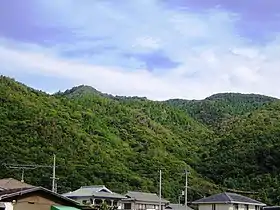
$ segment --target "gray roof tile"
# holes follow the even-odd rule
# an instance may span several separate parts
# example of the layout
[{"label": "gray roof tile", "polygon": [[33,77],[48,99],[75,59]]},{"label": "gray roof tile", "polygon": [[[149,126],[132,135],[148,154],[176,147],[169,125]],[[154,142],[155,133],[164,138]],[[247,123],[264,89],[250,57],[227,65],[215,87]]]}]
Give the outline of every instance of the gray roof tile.
[{"label": "gray roof tile", "polygon": [[263,206],[267,205],[256,200],[234,193],[231,193],[226,192],[222,193],[214,195],[191,202],[194,204],[213,203],[239,203],[252,204],[262,206]]},{"label": "gray roof tile", "polygon": [[[133,191],[129,191],[126,195],[127,198],[130,199],[136,200],[139,201],[156,202],[160,202],[158,201],[160,200],[158,195],[154,193],[137,192]],[[161,198],[162,203],[167,203],[170,201],[166,201],[168,200],[162,198],[162,200]]]},{"label": "gray roof tile", "polygon": [[126,198],[124,196],[116,193],[111,192],[111,191],[104,186],[84,186],[72,192],[70,192],[63,194],[63,196],[72,198],[75,197],[96,197],[109,198],[122,199]]},{"label": "gray roof tile", "polygon": [[[168,209],[167,210],[169,209],[176,210],[186,210],[185,205],[179,204],[170,204],[164,209]],[[187,209],[190,210],[194,210],[188,206]]]}]

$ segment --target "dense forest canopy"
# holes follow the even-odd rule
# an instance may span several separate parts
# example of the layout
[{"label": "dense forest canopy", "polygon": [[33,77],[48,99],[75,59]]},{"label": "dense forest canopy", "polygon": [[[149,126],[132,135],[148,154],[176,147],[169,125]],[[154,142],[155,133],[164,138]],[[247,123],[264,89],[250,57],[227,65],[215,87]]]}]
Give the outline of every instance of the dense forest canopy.
[{"label": "dense forest canopy", "polygon": [[[131,190],[158,192],[159,170],[163,170],[163,196],[176,203],[184,187],[184,173],[186,169],[190,171],[189,186],[189,200],[195,199],[224,190],[231,189],[255,192],[252,196],[270,204],[280,204],[280,167],[279,163],[280,153],[279,149],[280,143],[280,103],[278,99],[266,96],[251,94],[229,93],[217,94],[200,101],[192,100],[173,99],[167,101],[157,102],[138,97],[123,97],[104,94],[89,86],[80,86],[52,95],[32,89],[5,76],[0,76],[0,138],[1,178],[12,177],[20,179],[21,172],[16,170],[5,167],[5,164],[36,164],[51,165],[53,153],[57,156],[58,191],[62,193],[88,184],[104,184],[114,191],[121,193]],[[51,168],[41,167],[25,171],[25,180],[32,184],[50,188],[51,178]]]}]

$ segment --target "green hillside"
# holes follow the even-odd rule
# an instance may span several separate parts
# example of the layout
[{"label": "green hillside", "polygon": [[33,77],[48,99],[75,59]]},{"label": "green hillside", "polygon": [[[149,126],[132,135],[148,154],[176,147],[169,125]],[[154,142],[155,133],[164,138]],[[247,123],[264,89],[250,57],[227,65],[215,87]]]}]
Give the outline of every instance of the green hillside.
[{"label": "green hillside", "polygon": [[235,124],[221,137],[216,146],[213,145],[212,150],[209,157],[204,159],[200,165],[200,173],[207,175],[209,178],[222,185],[229,188],[240,189],[245,189],[257,192],[259,197],[271,204],[279,204],[280,200],[279,196],[280,192],[280,150],[280,102],[275,102],[265,106],[237,120]]},{"label": "green hillside", "polygon": [[[57,154],[57,160],[58,192],[65,192],[88,184],[104,184],[114,191],[122,193],[128,190],[137,190],[157,192],[159,179],[159,169],[163,171],[163,196],[176,203],[181,192],[184,188],[184,172],[186,168],[191,172],[189,182],[189,199],[191,200],[223,190],[230,189],[256,192],[252,196],[270,204],[280,204],[280,166],[279,162],[280,154],[280,103],[277,99],[265,96],[250,94],[251,95],[233,93],[217,94],[200,101],[172,100],[161,102],[151,101],[145,98],[135,97],[116,97],[102,93],[91,87],[85,86],[80,86],[52,95],[32,89],[9,78],[1,76],[0,81],[0,140],[1,178],[10,177],[20,179],[21,171],[13,169],[6,168],[4,164],[29,164],[52,165],[52,154]],[[50,188],[51,168],[38,167],[32,170],[25,171],[25,180],[31,184],[44,186]]]},{"label": "green hillside", "polygon": [[[53,96],[29,88],[8,78],[1,76],[0,81],[0,98],[1,102],[0,113],[0,156],[2,163],[33,164],[51,164],[53,154],[57,154],[57,174],[59,178],[58,187],[59,192],[64,192],[89,184],[105,184],[110,188],[118,192],[124,192],[129,189],[156,192],[158,188],[159,168],[163,170],[163,195],[167,198],[177,201],[179,195],[184,186],[184,172],[186,168],[191,171],[189,195],[191,199],[197,198],[203,195],[215,192],[218,188],[212,182],[202,177],[191,167],[201,159],[201,151],[207,154],[207,146],[214,133],[192,119],[184,112],[163,104],[159,106],[150,102],[143,102],[140,107],[138,103],[125,103],[105,97],[99,94],[91,94],[89,90],[84,94],[79,94],[74,97],[73,92],[69,91],[64,94],[57,94]],[[25,172],[25,181],[35,185],[50,187],[51,168],[37,168]],[[6,168],[2,164],[0,177],[14,177],[20,179],[21,171]],[[73,97],[65,97],[71,93]],[[147,108],[141,107],[144,103]]]},{"label": "green hillside", "polygon": [[191,116],[203,123],[215,129],[218,128],[227,121],[235,117],[240,116],[246,113],[253,111],[266,104],[277,100],[278,99],[262,95],[252,94],[228,93],[221,93],[210,96],[203,100],[193,100],[171,99],[166,102],[171,105],[179,108],[187,112]]}]

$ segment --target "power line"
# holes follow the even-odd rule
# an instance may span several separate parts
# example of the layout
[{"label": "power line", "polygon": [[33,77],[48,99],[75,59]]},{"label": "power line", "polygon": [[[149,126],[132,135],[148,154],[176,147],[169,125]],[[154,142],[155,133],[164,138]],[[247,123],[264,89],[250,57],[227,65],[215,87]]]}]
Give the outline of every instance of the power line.
[{"label": "power line", "polygon": [[53,176],[51,178],[53,181],[53,185],[52,183],[53,189],[52,187],[53,192],[55,192],[57,187],[54,186],[57,186],[55,180],[57,180],[57,178],[55,176],[55,168],[58,167],[55,163],[55,154],[54,156],[54,164],[52,165],[48,165],[30,164],[25,164],[3,163],[2,165],[7,168],[14,169],[20,169],[21,171],[21,182],[24,182],[24,175],[25,170],[33,170],[39,168],[53,168]]},{"label": "power line", "polygon": [[27,169],[31,168],[33,169],[40,168],[49,168],[54,166],[50,165],[46,165],[30,164],[13,164],[3,163],[2,165],[8,168],[14,168],[12,169],[23,168],[29,168]]}]

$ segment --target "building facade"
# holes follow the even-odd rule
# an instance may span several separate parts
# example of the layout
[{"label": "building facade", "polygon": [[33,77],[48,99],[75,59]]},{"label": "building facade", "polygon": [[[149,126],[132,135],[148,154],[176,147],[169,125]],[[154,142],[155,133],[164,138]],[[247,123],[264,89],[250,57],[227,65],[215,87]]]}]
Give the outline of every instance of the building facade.
[{"label": "building facade", "polygon": [[[158,210],[160,209],[159,206],[160,199],[156,194],[150,193],[137,192],[129,191],[125,196],[126,198],[122,200],[122,204],[121,208],[127,210]],[[170,202],[164,199],[161,199],[161,210],[164,210],[166,205]]]},{"label": "building facade", "polygon": [[115,193],[110,190],[104,186],[102,185],[95,185],[91,186],[84,186],[72,192],[69,192],[61,195],[74,200],[80,203],[85,205],[89,205],[99,207],[104,203],[111,207],[115,207],[117,208],[121,206],[121,200],[126,198],[125,197],[125,196]]},{"label": "building facade", "polygon": [[33,187],[31,188],[23,188],[4,190],[0,191],[0,199],[1,205],[0,209],[11,210],[50,210],[53,206],[57,206],[66,210],[68,209],[77,210],[84,208],[76,202],[44,188],[40,187]]}]

